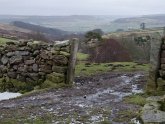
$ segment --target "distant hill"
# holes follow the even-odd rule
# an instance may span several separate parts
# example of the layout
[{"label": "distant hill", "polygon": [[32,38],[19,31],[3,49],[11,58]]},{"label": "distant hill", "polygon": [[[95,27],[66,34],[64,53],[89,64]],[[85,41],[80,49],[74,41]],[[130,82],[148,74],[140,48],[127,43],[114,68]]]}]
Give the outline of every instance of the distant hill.
[{"label": "distant hill", "polygon": [[19,21],[15,21],[11,23],[13,26],[27,30],[30,30],[32,35],[43,35],[41,36],[46,38],[44,39],[55,40],[63,40],[73,38],[83,38],[83,34],[76,33],[64,31],[56,28],[51,28],[38,25],[27,23]]},{"label": "distant hill", "polygon": [[[38,25],[46,27],[55,28],[66,31],[78,33],[80,32],[84,32],[95,29],[99,28],[104,29],[105,29],[110,22],[118,18],[123,17],[121,16],[113,16],[109,15],[105,16],[89,15],[80,15],[62,16],[29,16],[5,15],[0,15],[0,23],[8,23],[8,24],[14,21],[19,21],[32,24]],[[105,25],[107,26],[104,26]]]},{"label": "distant hill", "polygon": [[149,23],[163,23],[164,25],[165,21],[165,15],[147,15],[145,16],[135,17],[127,18],[123,18],[117,19],[114,21],[112,22],[121,23],[132,23],[134,21],[140,23],[140,22]]},{"label": "distant hill", "polygon": [[105,33],[112,32],[119,30],[124,30],[126,31],[130,29],[139,29],[140,27],[140,23],[144,22],[145,23],[147,28],[158,27],[164,27],[165,25],[165,14],[163,15],[152,15],[138,16],[134,17],[132,16],[127,16],[113,15],[115,16],[109,15],[85,15],[81,15],[61,16],[26,16],[6,15],[0,15],[0,23],[4,23],[9,24],[14,21],[20,21],[26,23],[43,26],[44,27],[59,29],[65,31],[75,33],[80,33],[88,31],[95,29],[100,29],[104,31]]},{"label": "distant hill", "polygon": [[45,27],[38,25],[37,25],[26,23],[19,21],[15,21],[11,23],[13,25],[17,27],[33,31],[34,32],[39,32],[45,34],[56,36],[62,36],[68,34],[68,32],[60,30],[61,29],[49,28]]},{"label": "distant hill", "polygon": [[58,29],[45,27],[37,25],[26,23],[18,21],[16,21],[9,24],[4,24],[0,23],[0,36],[11,37],[13,36],[18,38],[19,39],[28,39],[41,40],[48,41],[59,40],[63,40],[77,37],[78,38],[82,38],[83,36],[83,34],[75,34],[70,32],[64,31]]},{"label": "distant hill", "polygon": [[115,25],[119,28],[121,29],[121,28],[126,30],[131,29],[136,29],[140,28],[140,24],[143,23],[145,23],[147,28],[160,27],[164,27],[165,25],[165,15],[147,15],[143,16],[136,17],[126,18],[121,18],[117,19],[112,22],[111,21],[111,25]]}]

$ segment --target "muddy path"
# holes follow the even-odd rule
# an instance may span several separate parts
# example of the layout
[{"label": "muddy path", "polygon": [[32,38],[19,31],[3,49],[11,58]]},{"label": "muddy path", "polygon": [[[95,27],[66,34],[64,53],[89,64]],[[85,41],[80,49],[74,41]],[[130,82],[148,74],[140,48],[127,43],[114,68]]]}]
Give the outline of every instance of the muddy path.
[{"label": "muddy path", "polygon": [[128,72],[129,73],[110,73],[102,74],[90,77],[89,78],[85,77],[76,77],[74,86],[70,88],[60,89],[53,89],[40,93],[36,93],[22,97],[14,99],[1,101],[0,104],[0,124],[14,122],[20,124],[25,123],[34,123],[38,121],[46,123],[59,124],[94,124],[106,122],[110,122],[113,124],[127,124],[131,123],[131,119],[135,116],[128,117],[128,119],[121,119],[126,117],[122,114],[118,114],[122,112],[127,112],[131,110],[132,112],[136,113],[140,110],[141,106],[126,103],[122,101],[124,97],[133,94],[137,93],[141,93],[145,86],[147,74],[143,72],[136,72],[132,73]]}]

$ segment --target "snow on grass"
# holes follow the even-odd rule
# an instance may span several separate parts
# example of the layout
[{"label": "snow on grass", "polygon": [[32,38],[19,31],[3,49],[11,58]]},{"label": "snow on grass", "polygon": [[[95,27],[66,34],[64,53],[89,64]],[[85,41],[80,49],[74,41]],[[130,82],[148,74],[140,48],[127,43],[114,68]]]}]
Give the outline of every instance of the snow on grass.
[{"label": "snow on grass", "polygon": [[18,93],[4,92],[2,93],[0,93],[0,101],[5,100],[12,99],[10,98],[15,98],[22,95],[23,94]]}]

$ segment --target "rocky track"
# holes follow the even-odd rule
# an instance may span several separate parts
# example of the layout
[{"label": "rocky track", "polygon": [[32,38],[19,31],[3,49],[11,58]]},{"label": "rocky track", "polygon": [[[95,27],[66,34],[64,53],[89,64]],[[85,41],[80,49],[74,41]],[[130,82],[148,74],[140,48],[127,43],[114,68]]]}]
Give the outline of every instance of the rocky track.
[{"label": "rocky track", "polygon": [[74,86],[70,88],[60,89],[53,89],[37,93],[33,93],[19,98],[3,101],[0,102],[0,124],[14,122],[20,124],[25,123],[34,123],[37,121],[41,121],[45,123],[51,124],[97,124],[105,122],[109,122],[113,124],[126,124],[130,123],[133,118],[129,118],[129,122],[123,119],[123,115],[118,113],[129,111],[136,113],[140,110],[140,106],[136,105],[130,104],[123,102],[123,98],[130,95],[143,92],[144,87],[146,83],[146,78],[147,74],[142,72],[136,72],[132,73],[128,72],[129,73],[110,73],[102,74],[90,77],[76,77]]}]

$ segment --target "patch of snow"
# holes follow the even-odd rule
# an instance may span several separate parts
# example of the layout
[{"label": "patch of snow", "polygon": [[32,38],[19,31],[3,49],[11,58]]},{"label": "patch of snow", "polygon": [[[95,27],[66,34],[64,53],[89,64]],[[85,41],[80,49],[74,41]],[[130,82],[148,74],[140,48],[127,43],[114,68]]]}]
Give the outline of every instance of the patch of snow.
[{"label": "patch of snow", "polygon": [[123,78],[121,79],[127,84],[131,82],[132,78],[131,78],[127,76],[124,75],[119,78]]},{"label": "patch of snow", "polygon": [[137,84],[133,84],[135,85],[132,85],[132,93],[138,94],[139,93],[143,93],[143,90],[138,88]]},{"label": "patch of snow", "polygon": [[105,94],[108,94],[113,92],[115,91],[109,88],[107,89],[102,91],[98,91],[97,93],[90,95],[87,96],[88,101],[89,100],[94,99],[96,99],[100,97]]},{"label": "patch of snow", "polygon": [[10,98],[15,98],[22,95],[23,94],[18,93],[4,92],[2,93],[0,93],[0,101],[5,100],[12,99]]},{"label": "patch of snow", "polygon": [[87,105],[84,104],[79,104],[78,106],[83,108]]},{"label": "patch of snow", "polygon": [[103,120],[103,115],[101,114],[99,115],[95,115],[91,116],[91,119],[89,119],[93,122],[91,123],[94,124]]},{"label": "patch of snow", "polygon": [[141,74],[137,74],[133,77],[136,78],[138,78],[142,76]]},{"label": "patch of snow", "polygon": [[140,121],[135,118],[134,118],[130,120],[132,121],[131,122],[134,124],[141,124]]},{"label": "patch of snow", "polygon": [[115,99],[114,102],[118,102],[122,101],[123,97],[125,97],[131,95],[133,93],[129,93],[119,92],[112,92],[114,93],[109,93],[116,96],[119,97]]}]

